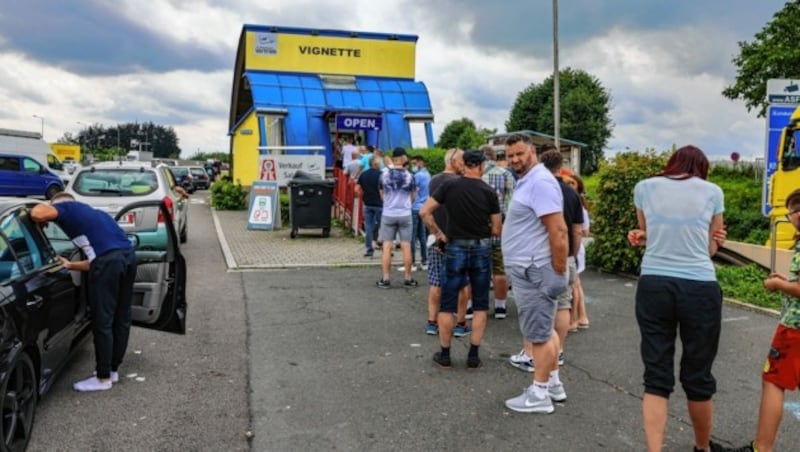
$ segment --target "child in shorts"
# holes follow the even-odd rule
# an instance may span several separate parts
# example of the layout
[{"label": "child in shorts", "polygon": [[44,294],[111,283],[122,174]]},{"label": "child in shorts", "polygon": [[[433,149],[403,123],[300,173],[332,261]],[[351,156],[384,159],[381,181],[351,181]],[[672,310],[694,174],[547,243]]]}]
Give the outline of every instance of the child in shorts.
[{"label": "child in shorts", "polygon": [[[795,244],[795,250],[791,260],[788,277],[774,272],[764,282],[765,288],[770,291],[779,291],[786,295],[779,323],[776,329],[762,373],[762,393],[756,439],[746,446],[735,450],[745,452],[751,451],[764,452],[772,452],[784,409],[784,391],[789,390],[796,390],[800,384],[800,281],[798,277],[800,273],[800,239]],[[792,192],[787,198],[788,218],[800,234],[800,189]]]}]

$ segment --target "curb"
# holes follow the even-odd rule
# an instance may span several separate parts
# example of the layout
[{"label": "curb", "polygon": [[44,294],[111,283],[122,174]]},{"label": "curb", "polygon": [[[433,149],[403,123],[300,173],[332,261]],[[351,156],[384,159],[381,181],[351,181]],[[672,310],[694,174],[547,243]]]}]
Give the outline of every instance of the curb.
[{"label": "curb", "polygon": [[212,217],[222,252],[229,270],[237,269],[238,267],[229,245],[225,237],[218,217],[215,209],[211,208]]},{"label": "curb", "polygon": [[723,297],[723,302],[728,305],[736,307],[742,309],[776,318],[780,318],[780,311],[755,305],[737,300],[732,298]]}]

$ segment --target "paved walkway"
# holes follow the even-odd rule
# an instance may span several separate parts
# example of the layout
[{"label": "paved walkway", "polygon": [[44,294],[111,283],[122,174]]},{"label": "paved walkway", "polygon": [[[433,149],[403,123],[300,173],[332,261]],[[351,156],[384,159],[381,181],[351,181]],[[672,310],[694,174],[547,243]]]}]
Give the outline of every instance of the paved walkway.
[{"label": "paved walkway", "polygon": [[[362,257],[365,251],[363,239],[350,236],[343,228],[332,225],[329,238],[322,238],[322,229],[300,229],[298,238],[290,239],[290,228],[286,227],[275,231],[247,230],[247,211],[212,211],[213,218],[221,246],[229,269],[285,268],[302,267],[331,267],[380,265],[380,252],[376,252],[375,258]],[[399,253],[395,253],[396,265],[400,265]]]}]

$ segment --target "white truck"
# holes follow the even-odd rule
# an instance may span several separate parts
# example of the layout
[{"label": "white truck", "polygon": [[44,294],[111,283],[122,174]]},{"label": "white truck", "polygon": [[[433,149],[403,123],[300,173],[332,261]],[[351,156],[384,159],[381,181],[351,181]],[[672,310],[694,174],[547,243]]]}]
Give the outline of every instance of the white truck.
[{"label": "white truck", "polygon": [[17,154],[31,157],[57,176],[61,178],[66,186],[71,177],[65,170],[62,163],[51,148],[43,139],[40,133],[9,129],[0,128],[0,152]]},{"label": "white truck", "polygon": [[126,161],[145,161],[149,162],[153,160],[153,152],[149,151],[130,150],[126,156]]}]

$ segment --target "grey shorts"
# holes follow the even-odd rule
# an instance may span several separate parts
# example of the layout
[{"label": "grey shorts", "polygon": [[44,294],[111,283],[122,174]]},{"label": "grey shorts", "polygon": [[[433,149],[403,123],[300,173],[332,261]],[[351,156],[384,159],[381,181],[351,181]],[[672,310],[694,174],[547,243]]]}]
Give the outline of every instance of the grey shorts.
[{"label": "grey shorts", "polygon": [[379,241],[393,241],[397,237],[400,242],[410,242],[412,234],[413,228],[412,218],[411,215],[402,217],[388,217],[384,214],[381,218],[380,230],[378,236]]},{"label": "grey shorts", "polygon": [[514,297],[518,310],[520,329],[525,339],[535,344],[545,343],[551,338],[555,324],[555,319],[557,308],[557,297],[566,290],[568,283],[568,275],[557,275],[549,263],[541,267],[513,265],[506,265],[506,271],[513,287]]},{"label": "grey shorts", "polygon": [[573,292],[573,288],[577,271],[577,266],[574,257],[568,257],[568,285],[566,290],[557,297],[557,310],[568,310],[572,308]]}]

